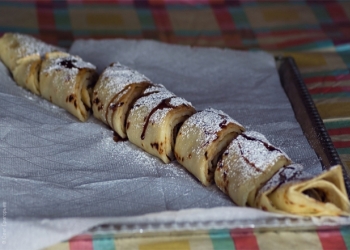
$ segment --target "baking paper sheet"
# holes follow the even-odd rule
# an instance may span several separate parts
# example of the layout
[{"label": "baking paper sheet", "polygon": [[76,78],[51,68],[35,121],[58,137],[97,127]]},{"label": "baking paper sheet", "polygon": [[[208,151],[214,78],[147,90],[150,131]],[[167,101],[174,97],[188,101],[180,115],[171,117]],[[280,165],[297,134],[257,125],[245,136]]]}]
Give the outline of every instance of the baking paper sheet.
[{"label": "baking paper sheet", "polygon": [[[232,207],[233,203],[213,185],[208,188],[203,186],[177,163],[164,164],[156,158],[149,155],[128,142],[113,142],[112,130],[92,117],[86,123],[82,123],[65,111],[17,86],[13,81],[5,67],[0,64],[0,200],[6,206],[7,238],[5,247],[20,249],[33,249],[57,243],[101,223],[122,223],[125,218],[132,222],[133,218],[139,218],[137,222],[149,223],[150,218],[147,214],[153,213],[159,223],[165,220],[185,219],[187,209],[207,209],[203,219],[214,221],[219,218],[215,209],[225,209],[233,221],[248,221],[253,226],[255,217],[275,218],[279,216],[250,209]],[[273,57],[264,52],[245,52],[208,48],[197,48],[169,45],[152,41],[102,40],[81,40],[74,43],[69,51],[98,66],[99,73],[112,62],[119,62],[139,71],[155,82],[165,85],[169,90],[191,102],[199,110],[210,107],[222,110],[241,123],[249,130],[255,130],[264,134],[272,144],[284,150],[295,162],[303,164],[308,172],[315,174],[321,171],[319,160],[307,142],[295,117],[290,104],[281,86]],[[200,213],[196,218],[201,219]]]}]

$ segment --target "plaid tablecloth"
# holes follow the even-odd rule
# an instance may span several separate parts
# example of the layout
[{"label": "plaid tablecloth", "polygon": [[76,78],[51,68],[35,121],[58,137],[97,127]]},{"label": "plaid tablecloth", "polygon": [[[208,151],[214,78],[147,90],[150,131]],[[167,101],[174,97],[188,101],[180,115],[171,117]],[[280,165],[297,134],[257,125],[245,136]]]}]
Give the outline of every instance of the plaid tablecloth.
[{"label": "plaid tablecloth", "polygon": [[68,241],[46,249],[47,250],[107,250],[124,249],[155,250],[254,250],[260,250],[264,249],[269,250],[281,249],[288,250],[304,249],[310,250],[315,249],[333,250],[350,249],[350,228],[338,230],[327,231],[289,232],[285,231],[275,232],[270,231],[261,233],[252,232],[240,233],[233,231],[224,230],[207,232],[200,235],[166,236],[144,237],[136,237],[115,239],[111,237],[97,238],[84,236],[84,237],[79,236]]},{"label": "plaid tablecloth", "polygon": [[[265,50],[277,55],[293,56],[345,167],[350,175],[350,1],[311,1],[307,0],[294,2],[280,1],[267,2],[257,1],[201,0],[197,1],[185,0],[151,0],[145,1],[115,0],[111,1],[67,0],[55,1],[44,0],[40,1],[0,1],[0,34],[8,31],[15,32],[29,33],[47,42],[68,47],[75,38],[119,38],[154,39],[169,43],[184,44],[196,46],[213,46],[249,50]],[[284,248],[303,249],[319,248],[328,249],[350,249],[350,230],[347,228],[330,231],[247,233],[243,234],[227,231],[209,232],[200,236],[137,238],[128,239],[98,238],[83,239],[79,237],[50,248],[56,249],[189,249],[272,249],[282,244]]]}]

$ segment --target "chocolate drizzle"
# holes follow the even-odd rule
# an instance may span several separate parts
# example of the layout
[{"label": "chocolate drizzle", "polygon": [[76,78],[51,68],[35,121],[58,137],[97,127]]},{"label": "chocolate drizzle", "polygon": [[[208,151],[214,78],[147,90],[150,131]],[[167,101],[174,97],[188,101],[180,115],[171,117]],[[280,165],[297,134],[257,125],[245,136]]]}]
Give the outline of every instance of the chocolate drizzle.
[{"label": "chocolate drizzle", "polygon": [[[279,182],[271,191],[271,193],[278,189],[279,187],[287,182],[288,182],[296,177],[302,173],[300,171],[296,171],[295,170],[296,168],[292,166],[284,166],[283,165],[282,170],[281,169],[278,173],[279,178]],[[290,177],[289,175],[288,177],[285,173],[286,170],[295,171]]]},{"label": "chocolate drizzle", "polygon": [[174,96],[167,98],[162,100],[157,106],[153,108],[146,118],[146,120],[144,124],[142,133],[141,134],[141,140],[143,140],[145,139],[145,135],[149,122],[150,117],[158,110],[164,109],[167,108],[175,108],[174,106],[170,104],[171,99],[176,97]]},{"label": "chocolate drizzle", "polygon": [[225,128],[226,126],[227,120],[225,119],[219,124],[220,128]]},{"label": "chocolate drizzle", "polygon": [[151,91],[153,92],[143,93],[139,98],[139,99],[145,97],[146,97],[153,94],[161,92],[159,91]]},{"label": "chocolate drizzle", "polygon": [[248,140],[254,141],[258,141],[262,143],[268,151],[272,152],[273,151],[277,151],[281,153],[283,153],[282,151],[275,147],[259,139],[252,137],[248,136],[245,134],[241,134],[241,136]]},{"label": "chocolate drizzle", "polygon": [[245,162],[250,165],[256,169],[256,171],[260,172],[264,172],[253,163],[248,160],[244,155],[241,147],[239,143],[238,142],[238,146],[240,150],[240,153]]},{"label": "chocolate drizzle", "polygon": [[228,149],[226,149],[223,154],[219,154],[218,160],[217,163],[217,168],[221,169],[221,167],[222,169],[224,165],[223,161],[222,157],[223,159],[223,156],[227,156],[229,154],[227,150]]},{"label": "chocolate drizzle", "polygon": [[278,170],[278,172],[273,175],[270,179],[270,180],[263,184],[257,193],[263,193],[269,191],[269,193],[271,193],[278,189],[278,188],[286,183],[292,182],[295,181],[299,181],[308,180],[312,178],[309,174],[303,172],[303,168],[301,165],[297,164],[290,164],[292,165],[284,166]]}]

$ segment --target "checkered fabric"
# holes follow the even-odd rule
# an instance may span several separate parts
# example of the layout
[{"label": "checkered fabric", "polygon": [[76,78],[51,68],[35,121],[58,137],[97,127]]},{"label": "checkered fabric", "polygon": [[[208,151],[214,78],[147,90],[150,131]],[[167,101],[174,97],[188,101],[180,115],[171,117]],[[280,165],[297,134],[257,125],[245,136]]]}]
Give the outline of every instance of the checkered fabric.
[{"label": "checkered fabric", "polygon": [[316,231],[306,231],[302,232],[282,231],[276,232],[272,231],[262,232],[240,232],[225,230],[214,230],[197,234],[175,235],[144,237],[139,237],[119,238],[84,235],[78,236],[67,242],[63,242],[54,246],[48,248],[45,250],[115,250],[119,249],[138,250],[261,250],[282,249],[286,250],[307,249],[340,250],[350,249],[350,232],[349,228],[343,228],[339,230],[324,231],[320,230]]},{"label": "checkered fabric", "polygon": [[[212,46],[248,50],[265,50],[277,55],[293,56],[296,61],[305,82],[339,154],[350,176],[350,5],[350,1],[267,1],[191,0],[113,0],[109,1],[77,0],[65,0],[55,1],[49,0],[29,1],[0,1],[0,34],[6,32],[19,32],[31,34],[49,43],[67,47],[77,38],[113,38],[152,39],[170,43],[198,46]],[[205,234],[202,245],[197,240],[189,237],[181,239],[142,239],[131,243],[126,239],[115,240],[111,238],[83,240],[75,239],[49,249],[124,249],[125,244],[131,244],[136,249],[196,249],[199,246],[209,246],[204,249],[244,249],[245,245],[252,249],[274,248],[272,244],[282,244],[287,248],[299,249],[293,245],[283,243],[283,239],[295,239],[296,244],[303,243],[304,249],[312,243],[324,249],[350,249],[350,238],[349,229],[329,232],[291,233],[255,233],[238,236],[231,232],[213,233]],[[314,237],[318,241],[311,241]]]}]

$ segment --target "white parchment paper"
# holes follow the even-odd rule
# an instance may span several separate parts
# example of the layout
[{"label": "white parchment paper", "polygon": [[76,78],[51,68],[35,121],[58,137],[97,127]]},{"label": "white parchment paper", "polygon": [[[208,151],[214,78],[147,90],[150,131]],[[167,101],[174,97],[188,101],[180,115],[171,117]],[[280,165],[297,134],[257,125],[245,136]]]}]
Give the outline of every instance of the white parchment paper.
[{"label": "white parchment paper", "polygon": [[[65,111],[17,86],[4,66],[0,63],[0,199],[6,212],[5,240],[4,247],[10,249],[35,249],[50,245],[69,238],[99,224],[175,223],[188,220],[213,222],[227,220],[236,225],[251,226],[262,224],[265,219],[280,218],[279,216],[252,209],[234,207],[233,203],[214,186],[204,187],[177,163],[165,164],[127,142],[114,143],[111,129],[92,117],[86,123],[82,123]],[[100,72],[112,62],[119,62],[139,71],[155,82],[164,84],[169,90],[193,103],[198,110],[210,107],[222,110],[251,130],[255,130],[264,134],[272,144],[283,149],[295,162],[303,164],[308,172],[315,174],[321,171],[319,160],[307,142],[295,118],[290,104],[280,84],[273,57],[266,53],[258,52],[243,52],[228,50],[168,45],[152,41],[135,41],[117,40],[85,41],[74,42],[70,51],[97,66]]]}]

